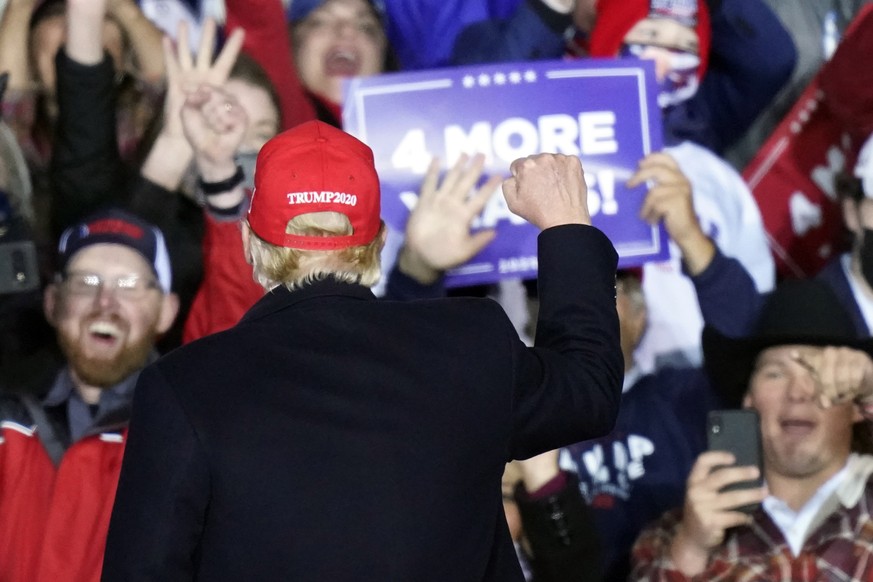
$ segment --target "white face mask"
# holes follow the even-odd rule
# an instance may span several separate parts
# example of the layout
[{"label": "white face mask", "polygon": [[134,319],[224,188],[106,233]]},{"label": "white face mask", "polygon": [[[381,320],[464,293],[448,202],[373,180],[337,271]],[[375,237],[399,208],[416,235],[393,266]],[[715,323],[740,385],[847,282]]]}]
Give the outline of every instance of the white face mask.
[{"label": "white face mask", "polygon": [[659,106],[663,109],[679,104],[693,96],[699,87],[698,69],[700,62],[699,56],[691,52],[653,45],[635,44],[624,44],[619,52],[620,56],[647,59],[653,59],[656,51],[660,59],[667,59],[668,71],[663,78],[659,80],[660,91],[658,97]]},{"label": "white face mask", "polygon": [[235,157],[237,163],[242,167],[244,174],[243,186],[250,191],[254,189],[254,174],[258,152],[254,151],[249,151],[245,152],[238,152]]},{"label": "white face mask", "polygon": [[873,133],[867,139],[860,152],[854,171],[854,176],[860,179],[862,183],[862,187],[865,197],[873,198]]}]

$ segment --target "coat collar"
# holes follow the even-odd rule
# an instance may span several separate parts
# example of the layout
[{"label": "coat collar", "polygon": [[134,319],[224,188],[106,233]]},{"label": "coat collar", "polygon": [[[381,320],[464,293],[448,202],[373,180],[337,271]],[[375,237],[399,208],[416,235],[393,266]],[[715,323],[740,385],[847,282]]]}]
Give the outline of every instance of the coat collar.
[{"label": "coat collar", "polygon": [[290,291],[285,286],[279,286],[269,291],[256,303],[250,308],[240,321],[242,323],[256,320],[305,301],[328,298],[342,298],[362,300],[376,300],[375,296],[370,288],[357,284],[341,282],[332,277],[316,281],[301,288]]}]

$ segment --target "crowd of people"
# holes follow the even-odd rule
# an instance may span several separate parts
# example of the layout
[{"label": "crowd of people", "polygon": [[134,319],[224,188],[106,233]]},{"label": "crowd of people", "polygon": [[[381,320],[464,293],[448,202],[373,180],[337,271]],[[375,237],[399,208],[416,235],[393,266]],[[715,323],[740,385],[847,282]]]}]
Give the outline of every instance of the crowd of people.
[{"label": "crowd of people", "polygon": [[[664,0],[0,0],[0,429],[0,581],[255,579],[350,580],[873,580],[873,339],[873,90],[862,82],[832,93],[841,163],[826,180],[846,236],[829,241],[835,256],[815,277],[780,281],[760,203],[742,172],[826,61],[839,57],[840,38],[873,12],[867,1]],[[654,60],[664,148],[642,157],[626,185],[648,189],[638,219],[665,229],[669,257],[618,270],[611,243],[590,223],[583,157],[534,152],[499,175],[487,176],[482,152],[429,164],[395,256],[385,257],[377,168],[368,146],[342,131],[344,83],[350,78],[484,63],[591,58]],[[471,260],[498,236],[476,221],[501,183],[509,209],[540,229],[538,279],[521,281],[523,322],[497,285],[447,289],[444,273]],[[754,408],[761,419],[762,467],[734,467],[731,453],[707,450],[707,415],[722,408]],[[354,193],[354,203],[311,205],[293,193]],[[724,489],[761,475],[764,488]]]}]

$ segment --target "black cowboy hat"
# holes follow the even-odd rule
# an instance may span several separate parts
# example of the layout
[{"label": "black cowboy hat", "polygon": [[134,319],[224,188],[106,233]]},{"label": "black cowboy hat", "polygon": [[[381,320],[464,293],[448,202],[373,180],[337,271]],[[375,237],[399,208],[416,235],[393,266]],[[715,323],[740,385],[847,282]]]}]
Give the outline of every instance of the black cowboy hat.
[{"label": "black cowboy hat", "polygon": [[702,343],[704,355],[704,366],[712,384],[728,406],[739,407],[746,392],[755,361],[760,352],[770,347],[795,344],[802,345],[850,347],[861,350],[873,356],[873,338],[860,336],[846,310],[828,285],[815,279],[783,281],[766,299],[753,333],[743,338],[730,338],[708,326],[703,329]]}]

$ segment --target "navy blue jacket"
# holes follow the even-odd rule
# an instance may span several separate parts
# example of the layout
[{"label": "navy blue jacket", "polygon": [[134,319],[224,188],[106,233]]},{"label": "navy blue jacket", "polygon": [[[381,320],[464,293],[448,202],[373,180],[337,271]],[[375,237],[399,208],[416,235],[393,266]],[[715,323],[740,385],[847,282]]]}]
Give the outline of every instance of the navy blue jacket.
[{"label": "navy blue jacket", "polygon": [[869,337],[871,332],[863,316],[850,284],[842,267],[840,255],[829,262],[815,277],[827,283],[832,289],[851,318],[860,337]]}]

